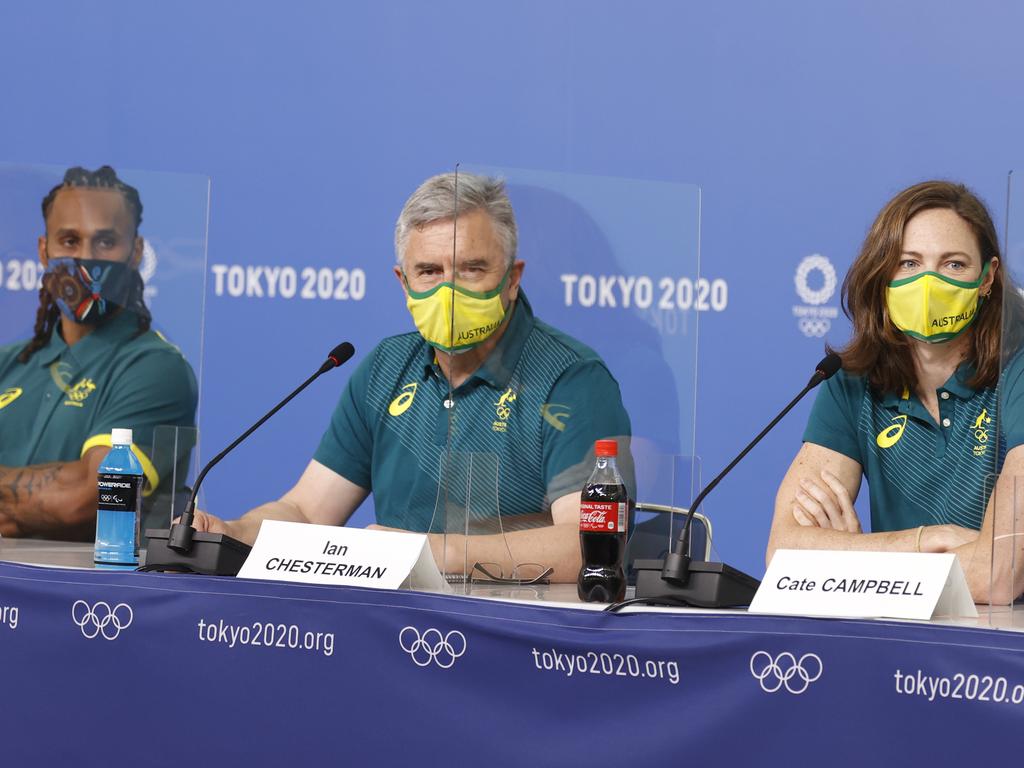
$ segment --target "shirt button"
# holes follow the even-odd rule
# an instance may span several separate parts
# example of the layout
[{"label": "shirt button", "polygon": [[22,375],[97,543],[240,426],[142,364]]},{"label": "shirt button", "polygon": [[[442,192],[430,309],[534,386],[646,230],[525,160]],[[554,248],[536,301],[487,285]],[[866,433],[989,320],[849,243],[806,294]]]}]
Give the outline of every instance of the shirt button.
[{"label": "shirt button", "polygon": [[443,404],[446,409],[450,409],[454,407],[454,401],[450,399],[445,399],[443,403]]},{"label": "shirt button", "polygon": [[945,400],[949,398],[949,393],[946,391],[942,391],[940,395],[942,399],[944,399]]},{"label": "shirt button", "polygon": [[943,418],[942,425],[945,427],[949,427],[951,423],[951,422],[949,418],[945,418],[944,420]]}]

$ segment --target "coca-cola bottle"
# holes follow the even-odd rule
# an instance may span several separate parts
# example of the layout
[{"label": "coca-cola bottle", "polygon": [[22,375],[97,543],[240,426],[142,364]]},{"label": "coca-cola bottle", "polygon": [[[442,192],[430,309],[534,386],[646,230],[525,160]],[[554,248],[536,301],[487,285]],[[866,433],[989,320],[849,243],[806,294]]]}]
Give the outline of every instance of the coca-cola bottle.
[{"label": "coca-cola bottle", "polygon": [[630,507],[627,490],[616,466],[617,444],[615,440],[599,440],[595,442],[596,465],[582,492],[580,511],[580,538],[583,563],[578,578],[578,594],[581,600],[588,602],[616,602],[624,599],[626,583],[623,564]]}]

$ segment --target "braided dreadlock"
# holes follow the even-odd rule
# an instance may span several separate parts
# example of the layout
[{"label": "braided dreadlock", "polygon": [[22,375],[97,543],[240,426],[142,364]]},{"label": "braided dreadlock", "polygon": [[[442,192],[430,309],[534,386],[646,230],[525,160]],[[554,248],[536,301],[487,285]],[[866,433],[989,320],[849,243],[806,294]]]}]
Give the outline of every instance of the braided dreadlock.
[{"label": "braided dreadlock", "polygon": [[[134,220],[136,235],[141,224],[143,207],[138,191],[118,178],[114,169],[107,164],[94,171],[90,171],[82,167],[73,167],[67,170],[61,183],[52,188],[41,204],[43,218],[45,223],[58,193],[63,189],[74,188],[113,189],[121,193]],[[47,289],[43,287],[39,292],[39,306],[37,311],[33,337],[21,351],[17,358],[20,363],[27,363],[31,356],[49,342],[60,315],[59,308]],[[131,287],[127,308],[136,314],[138,323],[137,336],[149,331],[151,323],[151,314],[145,305],[143,296],[144,288],[141,276],[137,270],[133,270]]]}]

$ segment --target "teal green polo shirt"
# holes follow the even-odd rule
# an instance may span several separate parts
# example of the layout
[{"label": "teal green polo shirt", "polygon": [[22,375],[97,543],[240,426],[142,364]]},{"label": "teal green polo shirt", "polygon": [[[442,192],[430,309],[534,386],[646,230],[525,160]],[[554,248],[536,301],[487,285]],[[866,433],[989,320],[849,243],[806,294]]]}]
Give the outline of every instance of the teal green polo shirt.
[{"label": "teal green polo shirt", "polygon": [[[620,467],[633,499],[636,488],[628,448],[630,426],[617,383],[595,351],[537,319],[521,291],[503,336],[481,367],[449,396],[449,384],[437,364],[434,351],[417,332],[384,339],[360,364],[349,381],[314,458],[351,482],[372,491],[379,524],[416,531],[496,530],[497,510],[508,525],[526,524],[526,515],[549,512],[554,499],[581,490],[592,471],[594,440],[613,437],[620,441]],[[450,433],[451,454],[446,450]]]},{"label": "teal green polo shirt", "polygon": [[[56,328],[48,344],[34,353],[24,365],[16,360],[25,342],[0,347],[0,465],[17,467],[78,460],[93,446],[110,446],[112,428],[133,429],[133,449],[140,460],[147,480],[147,495],[157,488],[176,461],[173,444],[153,446],[158,426],[194,427],[198,391],[193,371],[178,349],[152,330],[137,336],[137,317],[122,311],[70,348]],[[173,430],[160,430],[161,440]]]},{"label": "teal green polo shirt", "polygon": [[904,530],[922,525],[951,524],[979,530],[993,485],[1008,450],[1024,443],[1024,389],[1019,358],[1001,379],[1002,394],[994,387],[975,390],[966,385],[974,370],[964,363],[937,391],[940,423],[936,423],[915,394],[874,396],[865,378],[840,371],[819,390],[804,436],[804,441],[830,448],[859,462],[869,486],[872,531]]}]

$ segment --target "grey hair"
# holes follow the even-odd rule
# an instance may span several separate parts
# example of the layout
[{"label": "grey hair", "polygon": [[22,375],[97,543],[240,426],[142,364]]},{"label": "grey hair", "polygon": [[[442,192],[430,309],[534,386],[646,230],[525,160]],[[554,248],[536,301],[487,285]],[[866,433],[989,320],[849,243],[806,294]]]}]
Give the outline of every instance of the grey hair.
[{"label": "grey hair", "polygon": [[396,260],[401,266],[409,236],[412,230],[430,223],[453,218],[457,210],[459,215],[480,209],[486,212],[502,245],[509,267],[514,261],[517,249],[517,229],[514,212],[506,191],[504,180],[466,173],[458,173],[456,194],[456,173],[449,172],[430,177],[408,199],[396,223],[394,237]]}]

